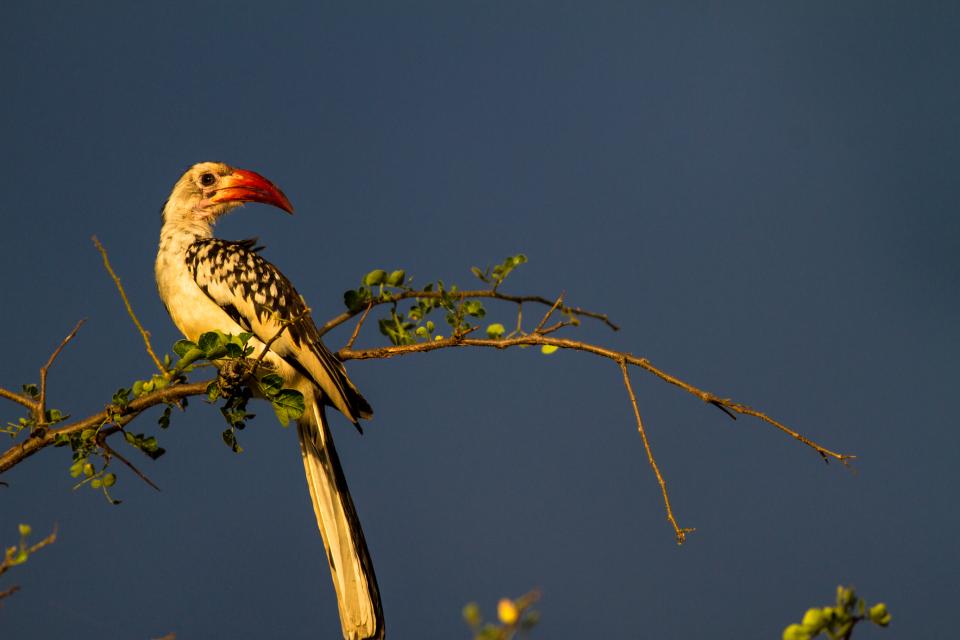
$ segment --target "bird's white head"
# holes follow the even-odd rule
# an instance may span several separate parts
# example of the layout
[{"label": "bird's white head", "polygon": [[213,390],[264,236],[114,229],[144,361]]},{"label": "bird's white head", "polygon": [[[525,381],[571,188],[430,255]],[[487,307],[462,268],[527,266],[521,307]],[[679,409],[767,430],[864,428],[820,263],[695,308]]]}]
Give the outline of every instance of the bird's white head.
[{"label": "bird's white head", "polygon": [[163,209],[164,224],[193,229],[205,235],[209,234],[216,219],[247,202],[259,202],[272,205],[293,214],[293,207],[282,191],[267,179],[255,172],[234,168],[224,163],[214,162],[201,162],[190,167],[176,183]]}]

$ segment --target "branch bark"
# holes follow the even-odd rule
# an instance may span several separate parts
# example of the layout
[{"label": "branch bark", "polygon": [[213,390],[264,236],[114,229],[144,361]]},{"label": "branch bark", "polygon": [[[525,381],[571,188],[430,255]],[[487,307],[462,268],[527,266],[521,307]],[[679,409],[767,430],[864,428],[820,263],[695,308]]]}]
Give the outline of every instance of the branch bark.
[{"label": "branch bark", "polygon": [[212,379],[201,382],[178,384],[140,396],[131,401],[119,417],[114,421],[116,409],[111,407],[88,417],[48,431],[28,437],[25,441],[12,446],[0,456],[0,475],[17,464],[41,450],[54,444],[60,435],[68,436],[90,428],[96,428],[112,422],[112,424],[101,431],[102,435],[109,435],[117,431],[150,407],[173,402],[192,396],[203,395]]}]

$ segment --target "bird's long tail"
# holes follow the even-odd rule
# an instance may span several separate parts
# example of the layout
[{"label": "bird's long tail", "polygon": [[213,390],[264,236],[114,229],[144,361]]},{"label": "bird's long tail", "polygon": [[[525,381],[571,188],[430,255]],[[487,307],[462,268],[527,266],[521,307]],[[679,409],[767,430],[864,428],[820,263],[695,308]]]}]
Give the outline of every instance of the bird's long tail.
[{"label": "bird's long tail", "polygon": [[313,398],[298,425],[298,433],[308,487],[329,562],[337,597],[344,638],[348,640],[383,639],[384,625],[379,593],[373,567],[358,518],[329,432],[323,407],[319,399]]}]

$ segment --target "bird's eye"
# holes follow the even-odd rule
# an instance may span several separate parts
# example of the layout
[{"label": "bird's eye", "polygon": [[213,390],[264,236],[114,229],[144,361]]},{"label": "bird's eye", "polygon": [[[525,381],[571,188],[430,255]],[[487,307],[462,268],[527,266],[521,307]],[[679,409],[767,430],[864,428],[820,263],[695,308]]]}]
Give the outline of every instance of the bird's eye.
[{"label": "bird's eye", "polygon": [[201,185],[206,187],[211,186],[216,182],[216,177],[211,173],[205,173],[201,175],[199,180]]}]

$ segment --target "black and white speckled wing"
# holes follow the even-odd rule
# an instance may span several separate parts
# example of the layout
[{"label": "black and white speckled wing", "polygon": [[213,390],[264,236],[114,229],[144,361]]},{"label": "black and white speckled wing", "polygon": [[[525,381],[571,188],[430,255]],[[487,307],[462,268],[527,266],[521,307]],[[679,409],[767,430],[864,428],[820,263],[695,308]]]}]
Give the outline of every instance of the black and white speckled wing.
[{"label": "black and white speckled wing", "polygon": [[341,363],[323,344],[305,303],[288,279],[275,267],[260,256],[254,240],[234,242],[208,238],[198,240],[188,247],[185,258],[190,273],[201,290],[239,325],[265,343],[276,335],[285,320],[298,317],[271,346],[271,350],[319,387],[323,393],[324,401],[335,407],[354,423],[359,419],[372,417],[372,409],[349,379]]}]

